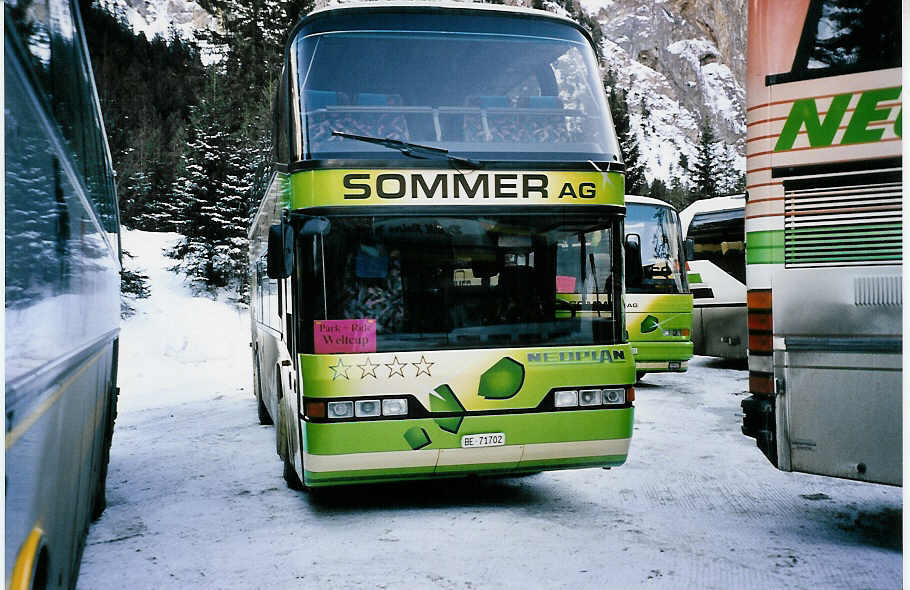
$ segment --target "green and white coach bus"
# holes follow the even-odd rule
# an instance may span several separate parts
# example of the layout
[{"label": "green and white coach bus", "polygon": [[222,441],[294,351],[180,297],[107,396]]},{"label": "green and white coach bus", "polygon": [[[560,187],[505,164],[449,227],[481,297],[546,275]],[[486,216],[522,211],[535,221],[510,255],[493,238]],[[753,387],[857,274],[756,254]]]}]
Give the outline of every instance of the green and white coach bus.
[{"label": "green and white coach bus", "polygon": [[747,77],[747,199],[745,210],[750,397],[743,402],[743,429],[778,469],[900,485],[902,480],[902,94],[900,3],[896,0],[873,2],[854,0],[767,0],[750,2]]},{"label": "green and white coach bus", "polygon": [[[632,429],[635,370],[631,350],[623,335],[623,167],[589,35],[570,20],[539,11],[463,4],[383,4],[322,9],[302,19],[291,33],[274,113],[274,174],[251,228],[253,361],[260,420],[276,422],[278,452],[285,462],[285,479],[292,488],[483,473],[525,473],[551,469],[618,466],[626,460]],[[564,291],[577,294],[570,302],[556,295]]]},{"label": "green and white coach bus", "polygon": [[688,286],[680,218],[675,209],[666,202],[647,197],[626,195],[625,239],[633,243],[629,245],[640,250],[641,266],[638,272],[631,268],[627,268],[625,306],[628,337],[633,349],[638,378],[649,372],[684,372],[693,353],[693,344],[691,338],[693,311],[693,298]]}]

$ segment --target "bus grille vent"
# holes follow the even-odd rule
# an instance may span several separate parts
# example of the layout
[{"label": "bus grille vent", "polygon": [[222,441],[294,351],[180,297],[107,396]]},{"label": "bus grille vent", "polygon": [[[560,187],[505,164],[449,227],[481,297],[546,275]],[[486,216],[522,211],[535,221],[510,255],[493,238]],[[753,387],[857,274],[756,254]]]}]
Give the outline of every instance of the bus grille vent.
[{"label": "bus grille vent", "polygon": [[902,257],[902,211],[901,168],[892,168],[881,170],[869,170],[844,174],[808,175],[784,179],[785,197],[785,265],[790,267],[849,266],[877,264],[900,264]]},{"label": "bus grille vent", "polygon": [[854,277],[854,301],[856,306],[902,306],[902,298],[901,276],[873,276],[869,277]]}]

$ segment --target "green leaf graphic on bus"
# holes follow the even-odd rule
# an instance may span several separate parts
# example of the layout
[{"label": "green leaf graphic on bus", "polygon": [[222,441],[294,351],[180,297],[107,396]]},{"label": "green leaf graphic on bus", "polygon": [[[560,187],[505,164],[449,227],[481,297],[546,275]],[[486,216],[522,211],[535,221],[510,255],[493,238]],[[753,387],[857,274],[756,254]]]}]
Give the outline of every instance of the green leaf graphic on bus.
[{"label": "green leaf graphic on bus", "polygon": [[[431,412],[459,412],[463,414],[466,411],[448,384],[443,384],[436,388],[430,396],[430,406]],[[457,433],[464,418],[464,415],[452,417],[444,417],[434,418],[434,420],[441,429],[451,433]]]},{"label": "green leaf graphic on bus", "polygon": [[489,399],[508,399],[517,394],[523,383],[525,373],[522,364],[506,356],[481,375],[478,391],[479,396]]},{"label": "green leaf graphic on bus", "polygon": [[407,430],[404,434],[404,438],[413,450],[418,450],[430,444],[431,441],[426,431],[422,428],[416,426]]},{"label": "green leaf graphic on bus", "polygon": [[652,315],[647,315],[641,323],[640,330],[641,334],[646,334],[655,331],[659,327],[660,323],[658,318]]}]

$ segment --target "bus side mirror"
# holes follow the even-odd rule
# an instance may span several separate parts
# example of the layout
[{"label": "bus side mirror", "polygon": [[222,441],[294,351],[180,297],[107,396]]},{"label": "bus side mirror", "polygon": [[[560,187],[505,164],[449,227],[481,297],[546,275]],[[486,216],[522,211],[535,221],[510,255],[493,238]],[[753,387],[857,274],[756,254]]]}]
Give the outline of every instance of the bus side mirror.
[{"label": "bus side mirror", "polygon": [[626,234],[624,245],[625,259],[625,285],[628,287],[640,287],[643,279],[640,237],[638,234]]},{"label": "bus side mirror", "polygon": [[291,276],[293,263],[293,230],[287,222],[270,226],[268,234],[267,267],[266,271],[269,279],[284,279]]},{"label": "bus side mirror", "polygon": [[695,259],[695,246],[693,238],[688,238],[684,241],[685,259],[687,262]]}]

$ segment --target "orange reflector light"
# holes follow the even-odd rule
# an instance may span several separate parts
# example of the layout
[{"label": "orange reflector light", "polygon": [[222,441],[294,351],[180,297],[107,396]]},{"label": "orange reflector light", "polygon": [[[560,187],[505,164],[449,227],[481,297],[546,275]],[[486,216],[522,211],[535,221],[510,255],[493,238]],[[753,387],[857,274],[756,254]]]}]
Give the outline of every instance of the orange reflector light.
[{"label": "orange reflector light", "polygon": [[772,332],[772,318],[771,314],[767,313],[753,311],[749,311],[748,316],[748,329],[751,331],[757,331]]},{"label": "orange reflector light", "polygon": [[626,401],[629,402],[634,402],[635,400],[635,391],[634,387],[630,387],[627,389],[626,396]]},{"label": "orange reflector light", "polygon": [[756,373],[750,372],[749,379],[749,389],[752,394],[773,395],[774,393],[773,375],[762,373]]},{"label": "orange reflector light", "polygon": [[688,329],[682,329],[682,336],[688,338],[690,335],[690,330]]},{"label": "orange reflector light", "polygon": [[747,305],[750,310],[757,309],[763,309],[770,310],[772,307],[772,298],[770,290],[755,290],[747,292]]},{"label": "orange reflector light", "polygon": [[319,401],[315,402],[305,402],[305,416],[313,418],[325,418],[326,414],[326,406],[324,402]]},{"label": "orange reflector light", "polygon": [[749,333],[749,342],[748,347],[750,352],[767,353],[772,352],[772,336],[770,333],[766,334],[759,334]]}]

